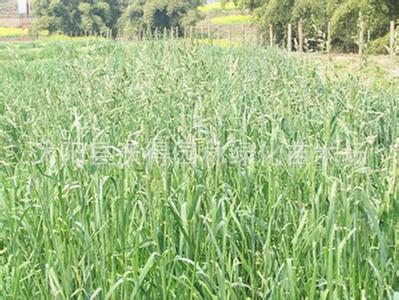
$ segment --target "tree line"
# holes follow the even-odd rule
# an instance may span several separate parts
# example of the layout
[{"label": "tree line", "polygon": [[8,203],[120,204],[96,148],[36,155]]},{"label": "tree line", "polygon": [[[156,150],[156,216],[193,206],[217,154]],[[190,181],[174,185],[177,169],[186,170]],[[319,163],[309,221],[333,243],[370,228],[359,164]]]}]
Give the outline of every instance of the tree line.
[{"label": "tree line", "polygon": [[[277,43],[284,40],[288,23],[295,24],[302,19],[305,25],[305,35],[309,37],[325,37],[327,31],[328,23],[331,22],[332,36],[332,42],[334,46],[343,50],[352,51],[357,47],[357,35],[360,22],[363,23],[367,33],[367,39],[371,41],[370,45],[379,52],[388,39],[388,30],[390,21],[399,21],[399,0],[236,0],[230,1],[239,6],[250,10],[256,18],[258,23],[266,30],[270,24],[274,25]],[[229,0],[222,0],[224,2],[229,2]]]},{"label": "tree line", "polygon": [[[387,41],[389,21],[394,20],[399,20],[399,0],[220,0],[224,2],[234,2],[237,6],[250,11],[254,16],[257,22],[266,33],[270,24],[274,27],[276,43],[285,42],[288,23],[295,24],[302,19],[305,25],[305,36],[323,40],[326,36],[328,23],[331,22],[332,43],[335,47],[348,51],[354,51],[357,47],[356,35],[360,20],[364,25],[367,33],[367,39],[382,52]],[[92,32],[101,33],[111,29],[114,34],[132,34],[141,32],[174,27],[182,28],[194,25],[202,17],[197,8],[205,2],[205,0],[35,0],[34,9],[38,18],[34,28],[38,30],[47,29],[50,33],[60,31],[65,33],[74,32]]]},{"label": "tree line", "polygon": [[150,30],[177,27],[191,26],[201,17],[197,7],[202,4],[202,0],[135,0],[131,1],[115,0],[34,0],[34,13],[38,17],[34,25],[34,31],[47,30],[51,33],[58,32],[62,32],[66,33],[75,32],[81,33],[90,32],[101,34],[111,29],[114,34],[131,34],[140,32],[144,30]]}]

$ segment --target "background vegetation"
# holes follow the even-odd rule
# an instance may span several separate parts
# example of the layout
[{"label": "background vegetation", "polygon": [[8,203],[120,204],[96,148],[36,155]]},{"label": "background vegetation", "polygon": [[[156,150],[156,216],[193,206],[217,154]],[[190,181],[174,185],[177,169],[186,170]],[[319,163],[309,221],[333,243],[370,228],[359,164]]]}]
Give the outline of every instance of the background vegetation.
[{"label": "background vegetation", "polygon": [[331,21],[333,28],[333,44],[341,49],[350,51],[356,48],[359,20],[360,13],[361,14],[367,31],[369,31],[371,40],[375,40],[385,36],[389,30],[389,22],[394,20],[399,22],[399,1],[395,0],[235,0],[236,5],[250,9],[256,17],[261,25],[267,30],[269,24],[274,24],[275,28],[277,42],[280,42],[286,38],[287,26],[290,22],[294,24],[303,19],[305,26],[305,33],[308,37],[317,38],[325,38],[328,22]]},{"label": "background vegetation", "polygon": [[[328,21],[332,21],[333,46],[343,51],[353,51],[357,49],[360,16],[365,25],[368,40],[373,41],[371,51],[384,52],[382,44],[386,43],[390,20],[399,21],[399,2],[395,0],[245,0],[228,1],[226,0],[198,8],[204,2],[200,0],[137,0],[128,4],[115,0],[100,0],[96,1],[76,0],[72,1],[60,0],[37,0],[35,7],[39,18],[35,25],[35,30],[61,31],[65,33],[91,31],[99,33],[112,29],[114,33],[134,34],[144,31],[152,31],[156,28],[161,29],[175,27],[181,28],[193,25],[207,15],[209,20],[201,24],[226,25],[257,23],[267,32],[269,24],[273,24],[275,30],[277,43],[285,43],[288,23],[294,23],[294,39],[296,34],[295,25],[299,20],[303,20],[305,25],[305,36],[322,44],[326,39]],[[243,15],[238,9],[247,10]],[[247,13],[253,14],[251,18]]]},{"label": "background vegetation", "polygon": [[91,32],[102,33],[110,29],[115,33],[135,33],[145,30],[151,31],[156,27],[163,29],[177,26],[181,27],[194,24],[200,17],[197,7],[202,3],[198,0],[141,0],[133,1],[129,4],[123,1],[113,0],[85,1],[86,0],[37,0],[34,5],[36,14],[39,18],[35,24],[35,29],[40,30],[45,29],[51,32],[60,31],[65,33],[74,32]]}]

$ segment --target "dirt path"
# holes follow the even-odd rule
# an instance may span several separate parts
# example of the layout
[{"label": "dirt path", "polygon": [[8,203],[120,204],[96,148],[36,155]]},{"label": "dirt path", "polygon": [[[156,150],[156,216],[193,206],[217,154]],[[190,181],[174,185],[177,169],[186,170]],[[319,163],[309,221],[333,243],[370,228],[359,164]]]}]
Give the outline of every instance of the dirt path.
[{"label": "dirt path", "polygon": [[21,28],[29,28],[31,25],[34,18],[28,17],[23,17],[8,15],[0,15],[0,27],[4,27]]}]

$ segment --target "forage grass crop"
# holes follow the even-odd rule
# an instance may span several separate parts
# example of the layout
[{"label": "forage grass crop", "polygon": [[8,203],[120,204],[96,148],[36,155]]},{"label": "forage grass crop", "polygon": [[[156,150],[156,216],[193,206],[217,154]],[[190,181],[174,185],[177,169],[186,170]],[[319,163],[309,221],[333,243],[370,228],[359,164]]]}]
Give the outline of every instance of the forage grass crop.
[{"label": "forage grass crop", "polygon": [[398,85],[387,82],[383,85],[364,85],[357,78],[331,80],[318,74],[315,67],[275,49],[231,49],[176,42],[47,41],[24,44],[23,48],[11,45],[0,50],[0,299],[143,299],[391,299],[398,290],[399,214],[398,166],[399,128]]}]

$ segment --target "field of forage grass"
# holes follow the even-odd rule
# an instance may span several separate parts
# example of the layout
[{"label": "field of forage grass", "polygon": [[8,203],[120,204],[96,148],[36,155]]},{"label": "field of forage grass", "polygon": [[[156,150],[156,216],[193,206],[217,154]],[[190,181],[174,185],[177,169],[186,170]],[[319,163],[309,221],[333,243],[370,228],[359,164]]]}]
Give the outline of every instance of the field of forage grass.
[{"label": "field of forage grass", "polygon": [[0,298],[5,299],[144,299],[392,299],[399,288],[398,276],[399,230],[398,168],[399,126],[398,85],[390,82],[367,85],[355,78],[342,80],[325,78],[311,65],[275,49],[229,49],[172,42],[145,42],[141,43],[78,41],[53,42],[0,45]]}]

